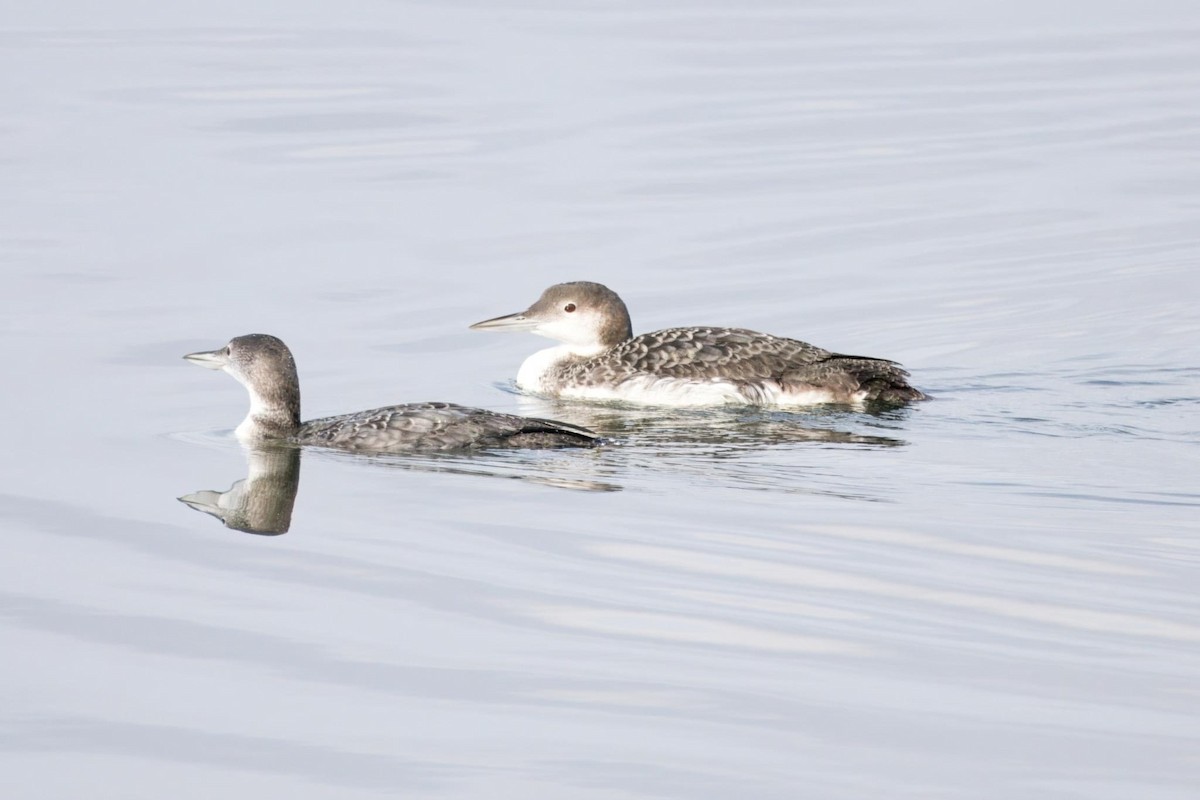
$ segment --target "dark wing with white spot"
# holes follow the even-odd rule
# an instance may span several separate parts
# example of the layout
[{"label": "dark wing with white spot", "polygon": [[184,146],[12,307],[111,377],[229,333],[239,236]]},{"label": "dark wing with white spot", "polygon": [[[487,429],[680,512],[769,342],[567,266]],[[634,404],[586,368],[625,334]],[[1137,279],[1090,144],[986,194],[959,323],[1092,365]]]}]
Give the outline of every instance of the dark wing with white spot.
[{"label": "dark wing with white spot", "polygon": [[304,423],[295,438],[300,443],[376,452],[435,451],[462,449],[508,448],[592,447],[601,443],[598,435],[584,428],[556,421],[505,414],[440,402],[427,402],[392,406],[351,414],[314,420]]}]

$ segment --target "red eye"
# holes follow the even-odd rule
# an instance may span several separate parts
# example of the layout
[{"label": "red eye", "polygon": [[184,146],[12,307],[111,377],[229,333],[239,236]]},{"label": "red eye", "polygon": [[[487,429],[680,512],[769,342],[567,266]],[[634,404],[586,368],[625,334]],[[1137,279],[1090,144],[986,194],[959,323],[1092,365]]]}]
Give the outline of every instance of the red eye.
[{"label": "red eye", "polygon": [[576,309],[576,305],[573,303],[569,303],[564,307],[564,311],[568,313],[574,312]]}]

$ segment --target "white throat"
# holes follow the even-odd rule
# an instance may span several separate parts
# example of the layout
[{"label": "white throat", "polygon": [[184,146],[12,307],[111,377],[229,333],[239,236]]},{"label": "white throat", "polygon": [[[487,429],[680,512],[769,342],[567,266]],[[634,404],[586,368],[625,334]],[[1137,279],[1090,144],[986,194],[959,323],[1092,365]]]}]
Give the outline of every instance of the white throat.
[{"label": "white throat", "polygon": [[250,399],[250,408],[248,414],[235,430],[235,436],[241,440],[253,440],[265,438],[265,432],[258,420],[269,416],[271,411],[254,388],[238,373],[226,368],[224,370],[233,377],[246,388]]}]

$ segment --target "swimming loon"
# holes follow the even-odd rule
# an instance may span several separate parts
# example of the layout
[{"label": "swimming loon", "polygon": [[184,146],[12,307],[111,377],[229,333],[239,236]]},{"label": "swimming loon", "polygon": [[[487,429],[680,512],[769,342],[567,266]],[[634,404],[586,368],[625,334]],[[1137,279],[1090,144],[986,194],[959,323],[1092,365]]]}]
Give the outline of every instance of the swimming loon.
[{"label": "swimming loon", "polygon": [[266,334],[251,334],[236,337],[220,350],[188,354],[183,358],[206,368],[225,371],[247,387],[251,402],[249,414],[235,431],[240,439],[258,440],[281,439],[295,443],[374,452],[394,452],[474,448],[551,447],[591,447],[600,444],[599,437],[587,429],[556,421],[505,414],[443,402],[411,403],[301,422],[299,381],[292,353],[280,339]]},{"label": "swimming loon", "polygon": [[804,342],[737,328],[707,327],[674,328],[633,336],[629,314],[621,297],[602,284],[581,281],[551,285],[528,310],[475,323],[471,328],[534,332],[563,343],[536,353],[524,361],[516,378],[519,387],[532,393],[583,400],[615,400],[652,405],[699,406],[730,404],[765,406],[800,406],[828,403],[897,405],[927,397],[907,382],[908,373],[893,361],[834,353]]}]

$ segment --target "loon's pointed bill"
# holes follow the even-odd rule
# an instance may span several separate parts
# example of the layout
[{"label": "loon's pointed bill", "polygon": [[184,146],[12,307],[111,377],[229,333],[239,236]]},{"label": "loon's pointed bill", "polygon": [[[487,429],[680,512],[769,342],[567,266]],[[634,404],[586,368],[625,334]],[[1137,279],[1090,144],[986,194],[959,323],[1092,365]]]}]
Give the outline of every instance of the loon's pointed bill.
[{"label": "loon's pointed bill", "polygon": [[279,440],[296,444],[325,446],[365,452],[407,452],[415,450],[586,447],[602,445],[601,437],[588,429],[554,420],[526,417],[441,402],[409,403],[302,422],[300,414],[300,390],[297,370],[291,350],[278,338],[264,334],[250,334],[233,338],[223,349],[189,354],[183,358],[203,367],[225,371],[245,386],[250,396],[250,411],[235,432],[243,440]]},{"label": "loon's pointed bill", "polygon": [[177,500],[196,510],[215,516],[221,516],[224,509],[221,502],[224,493],[209,490],[203,490],[178,497]]},{"label": "loon's pointed bill", "polygon": [[486,329],[512,331],[533,331],[539,324],[538,320],[529,318],[524,311],[493,318],[469,325],[470,329],[482,330]]},{"label": "loon's pointed bill", "polygon": [[831,403],[859,405],[873,403],[896,405],[927,398],[925,394],[907,383],[908,373],[893,361],[835,353],[798,340],[770,335],[746,329],[703,326],[674,328],[634,336],[627,307],[618,295],[603,284],[581,281],[552,285],[525,311],[475,323],[471,329],[525,330],[562,343],[527,357],[517,374],[517,386],[531,393],[580,400],[614,400],[652,405],[680,406],[743,405],[790,407]]},{"label": "loon's pointed bill", "polygon": [[219,350],[197,352],[186,355],[182,357],[190,362],[206,368],[216,370],[223,369],[229,362],[229,355],[228,348],[224,348]]}]

